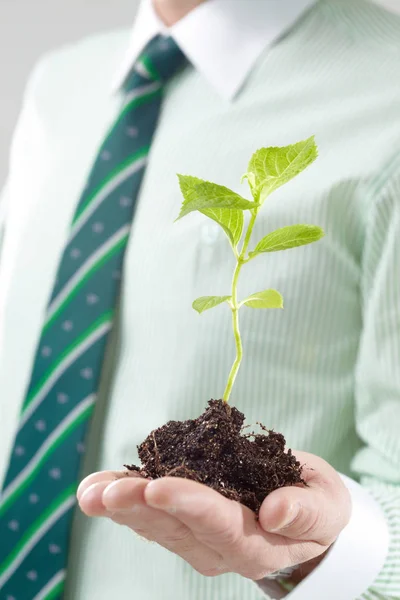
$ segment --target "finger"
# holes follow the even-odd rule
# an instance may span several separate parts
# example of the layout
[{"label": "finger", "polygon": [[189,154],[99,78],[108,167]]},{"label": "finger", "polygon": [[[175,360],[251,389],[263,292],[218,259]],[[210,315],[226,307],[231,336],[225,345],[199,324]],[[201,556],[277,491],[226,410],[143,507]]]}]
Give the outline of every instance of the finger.
[{"label": "finger", "polygon": [[287,564],[288,554],[283,542],[276,552],[272,551],[269,541],[278,538],[263,531],[256,521],[254,513],[246,507],[225,498],[214,490],[196,482],[178,478],[167,477],[150,482],[145,491],[145,499],[149,505],[162,509],[175,516],[189,527],[197,540],[222,556],[223,561],[229,570],[255,580],[261,578]]},{"label": "finger", "polygon": [[108,513],[102,501],[103,492],[109,484],[109,481],[98,481],[90,485],[81,493],[78,501],[81,509],[87,516],[92,517],[108,516]]},{"label": "finger", "polygon": [[226,572],[220,555],[196,540],[189,528],[175,517],[163,511],[147,506],[144,495],[147,486],[149,482],[145,480],[120,479],[111,483],[103,491],[103,503],[110,513],[113,520],[129,527],[137,533],[148,540],[156,542],[162,546],[180,556],[201,574],[209,576]]},{"label": "finger", "polygon": [[259,515],[259,523],[264,530],[271,533],[275,533],[294,540],[313,541],[324,546],[328,546],[334,542],[340,532],[347,523],[350,515],[350,501],[347,495],[329,494],[325,489],[292,487],[276,490],[265,499],[261,507]]},{"label": "finger", "polygon": [[149,480],[138,478],[120,478],[108,482],[108,484],[104,490],[102,500],[105,507],[111,512],[119,512],[123,513],[124,511],[131,512],[135,510],[135,507],[146,506],[144,495],[144,491],[149,483]]},{"label": "finger", "polygon": [[82,480],[79,486],[76,494],[78,501],[84,492],[89,487],[93,484],[103,481],[108,481],[110,482],[120,478],[140,476],[138,473],[134,472],[110,471],[99,471],[91,474]]},{"label": "finger", "polygon": [[302,478],[306,483],[308,487],[327,488],[330,492],[334,493],[338,484],[341,480],[338,474],[332,466],[319,456],[309,453],[301,451],[293,450],[293,453],[302,466]]},{"label": "finger", "polygon": [[235,534],[231,527],[234,516],[238,517],[241,506],[228,500],[211,488],[193,481],[174,477],[164,477],[150,482],[144,493],[146,503],[150,506],[164,511],[176,517],[190,528],[196,536],[205,540],[224,543],[228,535],[230,543]]}]

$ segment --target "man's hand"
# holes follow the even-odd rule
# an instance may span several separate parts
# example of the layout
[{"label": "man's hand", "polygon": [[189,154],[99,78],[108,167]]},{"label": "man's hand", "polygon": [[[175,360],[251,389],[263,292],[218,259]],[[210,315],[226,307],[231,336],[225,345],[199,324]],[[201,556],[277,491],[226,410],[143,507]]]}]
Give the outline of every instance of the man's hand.
[{"label": "man's hand", "polygon": [[351,509],[350,496],[336,471],[322,459],[311,454],[295,452],[296,456],[304,466],[303,476],[308,485],[282,488],[269,495],[262,504],[257,522],[253,512],[245,506],[225,498],[215,491],[194,481],[171,477],[150,481],[134,476],[108,471],[91,474],[81,483],[77,495],[80,506],[86,515],[107,517],[119,524],[125,525],[141,536],[157,543],[183,558],[197,571],[206,576],[215,576],[232,571],[252,580],[259,580],[278,570],[309,561],[323,554],[335,540],[349,520]]}]

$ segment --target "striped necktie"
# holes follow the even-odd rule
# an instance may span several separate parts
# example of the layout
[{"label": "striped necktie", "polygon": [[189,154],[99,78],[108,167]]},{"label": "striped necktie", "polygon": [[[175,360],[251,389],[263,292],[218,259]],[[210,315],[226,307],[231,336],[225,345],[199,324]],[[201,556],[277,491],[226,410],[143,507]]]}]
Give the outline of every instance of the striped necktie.
[{"label": "striped necktie", "polygon": [[150,146],[159,116],[164,84],[184,65],[184,56],[172,39],[158,36],[148,44],[125,83],[123,107],[100,149],[77,207],[62,256],[41,334],[28,389],[23,404],[10,461],[0,496],[0,600],[51,600],[61,598],[65,581],[69,539],[77,485],[87,429],[94,408],[108,336],[113,324],[113,318],[120,287],[121,271],[135,206],[145,168]]}]

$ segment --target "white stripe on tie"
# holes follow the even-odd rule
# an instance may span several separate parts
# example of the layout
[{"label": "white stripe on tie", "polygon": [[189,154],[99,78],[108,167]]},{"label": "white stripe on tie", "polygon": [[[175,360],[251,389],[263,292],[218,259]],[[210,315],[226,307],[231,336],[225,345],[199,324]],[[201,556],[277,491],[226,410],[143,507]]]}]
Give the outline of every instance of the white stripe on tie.
[{"label": "white stripe on tie", "polygon": [[141,76],[148,79],[152,79],[152,76],[145,65],[142,60],[141,60],[136,63],[135,68],[136,72]]},{"label": "white stripe on tie", "polygon": [[134,100],[141,97],[156,91],[161,88],[161,83],[157,81],[140,87],[132,91],[127,93],[124,99],[123,110],[128,105]]},{"label": "white stripe on tie", "polygon": [[112,323],[110,318],[110,320],[102,324],[94,331],[78,346],[71,351],[58,366],[49,378],[38,391],[21,416],[19,426],[19,432],[38,407],[46,396],[46,395],[65,372],[82,354],[102,337],[111,329]]},{"label": "white stripe on tie", "polygon": [[45,600],[48,594],[59,584],[66,579],[66,570],[63,569],[56,574],[42,589],[34,598],[33,600]]},{"label": "white stripe on tie", "polygon": [[35,546],[51,528],[68,510],[74,506],[76,499],[74,494],[65,500],[58,508],[42,525],[32,536],[26,543],[10,565],[0,577],[0,589],[12,576],[14,574],[25,558]]},{"label": "white stripe on tie", "polygon": [[130,223],[121,228],[106,241],[103,245],[96,249],[96,250],[74,274],[65,285],[50,305],[48,309],[45,325],[50,321],[54,314],[73,290],[90,270],[98,260],[99,260],[115,245],[122,240],[124,236],[128,234],[130,229]]},{"label": "white stripe on tie", "polygon": [[42,458],[53,444],[76,419],[90,406],[94,404],[95,400],[95,394],[91,394],[77,405],[59,425],[54,430],[45,441],[23,470],[19,474],[7,487],[3,492],[1,498],[0,507],[5,504],[8,499],[34,470]]},{"label": "white stripe on tie", "polygon": [[112,180],[105,184],[88,205],[72,226],[68,242],[69,244],[97,209],[115,189],[133,174],[145,166],[147,160],[146,156],[138,159],[117,174]]}]

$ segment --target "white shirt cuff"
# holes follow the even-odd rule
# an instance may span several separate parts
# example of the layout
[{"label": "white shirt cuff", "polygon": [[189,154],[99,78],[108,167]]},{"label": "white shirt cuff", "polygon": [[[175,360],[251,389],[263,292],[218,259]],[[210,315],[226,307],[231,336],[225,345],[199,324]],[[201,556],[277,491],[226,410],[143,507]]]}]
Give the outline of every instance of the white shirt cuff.
[{"label": "white shirt cuff", "polygon": [[295,589],[285,597],[289,600],[314,600],[322,597],[326,600],[355,600],[369,588],[380,572],[386,559],[389,545],[389,535],[388,526],[382,508],[362,486],[346,476],[341,475],[343,481],[350,493],[352,501],[352,515],[348,524],[341,533],[324,559],[306,579],[297,585]]}]

